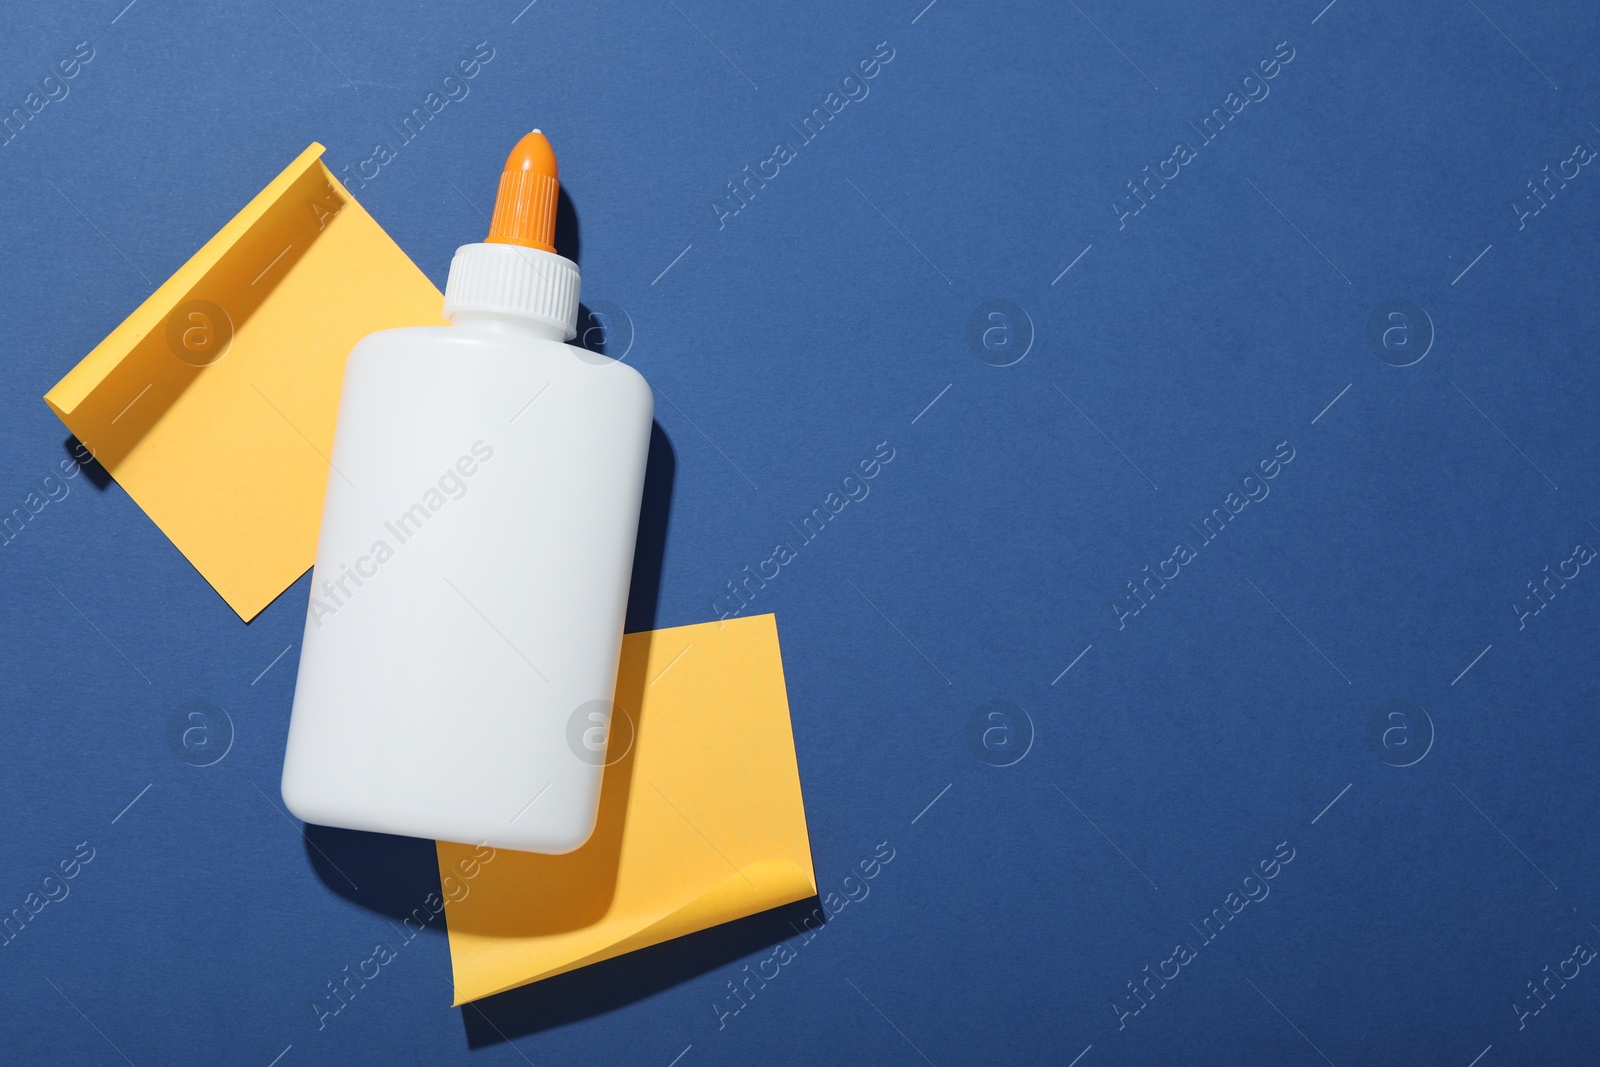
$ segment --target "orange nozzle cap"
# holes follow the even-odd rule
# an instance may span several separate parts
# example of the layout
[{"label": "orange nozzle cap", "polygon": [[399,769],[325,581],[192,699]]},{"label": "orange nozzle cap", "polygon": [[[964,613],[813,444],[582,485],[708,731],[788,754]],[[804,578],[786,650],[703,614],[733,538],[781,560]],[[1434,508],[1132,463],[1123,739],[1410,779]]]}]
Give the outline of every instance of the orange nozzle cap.
[{"label": "orange nozzle cap", "polygon": [[555,253],[553,241],[559,188],[556,157],[546,137],[537,129],[523,136],[508,156],[501,178],[486,243],[508,243]]}]

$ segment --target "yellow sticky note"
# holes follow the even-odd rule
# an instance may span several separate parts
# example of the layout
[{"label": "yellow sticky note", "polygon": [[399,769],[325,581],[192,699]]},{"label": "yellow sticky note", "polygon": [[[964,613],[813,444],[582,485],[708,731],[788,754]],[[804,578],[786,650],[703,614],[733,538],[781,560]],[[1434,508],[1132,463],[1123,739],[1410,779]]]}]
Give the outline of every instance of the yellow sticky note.
[{"label": "yellow sticky note", "polygon": [[764,615],[625,635],[609,743],[597,830],[587,845],[560,857],[497,850],[486,863],[471,845],[437,844],[457,1005],[814,895],[816,891],[774,615]]},{"label": "yellow sticky note", "polygon": [[357,339],[380,328],[441,324],[442,295],[321,162],[322,145],[312,144],[44,397],[56,414],[243,619],[249,621],[311,566],[314,557],[345,359]]}]

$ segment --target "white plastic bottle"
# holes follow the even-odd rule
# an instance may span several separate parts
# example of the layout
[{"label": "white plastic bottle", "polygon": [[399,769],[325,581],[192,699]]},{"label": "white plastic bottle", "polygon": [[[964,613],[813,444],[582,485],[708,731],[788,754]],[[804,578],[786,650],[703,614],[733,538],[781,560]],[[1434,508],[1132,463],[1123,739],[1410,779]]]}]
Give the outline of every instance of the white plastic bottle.
[{"label": "white plastic bottle", "polygon": [[605,726],[614,691],[653,412],[652,390],[633,368],[573,347],[580,289],[578,267],[552,250],[557,184],[554,154],[538,130],[522,139],[506,164],[488,241],[457,249],[443,306],[451,326],[384,330],[357,343],[346,367],[282,781],[286,806],[304,822],[546,853],[565,853],[585,843],[595,825],[604,760],[592,751],[596,725]]}]

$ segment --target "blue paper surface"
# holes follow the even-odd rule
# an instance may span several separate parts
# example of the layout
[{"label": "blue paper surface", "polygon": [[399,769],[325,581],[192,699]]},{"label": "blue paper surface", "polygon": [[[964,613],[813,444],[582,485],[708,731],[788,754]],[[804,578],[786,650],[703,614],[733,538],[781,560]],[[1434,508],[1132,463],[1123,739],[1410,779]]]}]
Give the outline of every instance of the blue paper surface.
[{"label": "blue paper surface", "polygon": [[[21,1063],[1023,1063],[1553,1063],[1591,1058],[1600,997],[1596,822],[1600,511],[1596,466],[1600,92],[1592,59],[1600,17],[1591,5],[1464,2],[1192,5],[903,3],[760,6],[681,0],[628,5],[203,3],[111,0],[8,13],[0,54],[4,387],[0,394],[0,509],[15,516],[0,550],[7,773],[0,777],[0,983],[8,1013],[0,1060]],[[481,238],[504,152],[534,125],[551,135],[571,209],[558,240],[582,264],[589,340],[636,365],[657,388],[657,435],[629,628],[690,624],[733,611],[777,613],[819,884],[832,919],[809,941],[789,908],[453,1010],[442,918],[410,940],[397,927],[439,887],[431,844],[299,826],[277,792],[307,580],[246,627],[115,484],[81,470],[41,395],[309,142],[437,284],[456,245]],[[377,979],[345,985],[381,941],[400,946]],[[394,129],[433,92],[448,102],[406,139]],[[883,841],[895,858],[861,877]],[[326,1017],[330,982],[349,1002]]]}]

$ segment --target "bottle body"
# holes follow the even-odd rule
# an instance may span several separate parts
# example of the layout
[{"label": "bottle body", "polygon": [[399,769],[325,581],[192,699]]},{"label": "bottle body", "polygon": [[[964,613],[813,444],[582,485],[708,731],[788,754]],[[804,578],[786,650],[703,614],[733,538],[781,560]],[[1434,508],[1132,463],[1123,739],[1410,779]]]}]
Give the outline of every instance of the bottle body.
[{"label": "bottle body", "polygon": [[383,331],[359,342],[347,363],[283,774],[284,802],[304,822],[558,854],[579,847],[593,831],[604,759],[593,742],[604,735],[613,697],[653,412],[651,389],[632,368],[503,322]]}]

